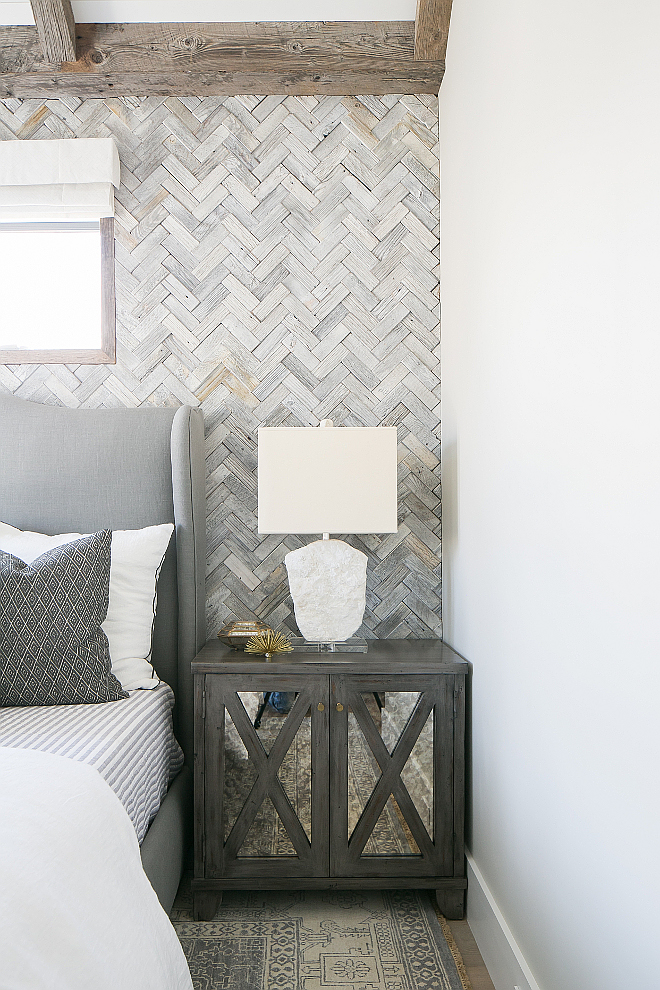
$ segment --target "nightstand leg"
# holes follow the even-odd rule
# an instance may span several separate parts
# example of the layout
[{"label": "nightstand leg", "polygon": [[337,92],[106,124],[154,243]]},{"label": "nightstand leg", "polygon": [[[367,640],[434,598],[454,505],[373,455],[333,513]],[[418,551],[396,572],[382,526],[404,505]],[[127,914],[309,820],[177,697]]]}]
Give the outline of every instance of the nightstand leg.
[{"label": "nightstand leg", "polygon": [[194,921],[212,921],[222,901],[222,891],[198,891],[193,893],[193,917]]},{"label": "nightstand leg", "polygon": [[464,903],[465,891],[462,889],[457,890],[447,889],[436,889],[435,894],[438,907],[442,914],[449,920],[462,920],[464,916]]}]

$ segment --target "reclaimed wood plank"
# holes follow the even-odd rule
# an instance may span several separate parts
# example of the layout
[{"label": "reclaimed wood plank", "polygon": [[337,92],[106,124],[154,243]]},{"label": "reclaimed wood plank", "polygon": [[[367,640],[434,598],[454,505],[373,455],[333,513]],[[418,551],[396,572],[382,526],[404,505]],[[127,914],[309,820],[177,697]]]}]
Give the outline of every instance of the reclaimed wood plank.
[{"label": "reclaimed wood plank", "polygon": [[286,22],[210,24],[153,24],[79,25],[79,60],[89,63],[91,69],[102,67],[127,71],[162,68],[180,60],[202,66],[210,59],[216,66],[219,59],[238,57],[242,59],[258,56],[267,66],[294,55],[316,58],[327,55],[405,57],[412,58],[414,49],[414,24],[408,21],[388,22]]},{"label": "reclaimed wood plank", "polygon": [[101,256],[101,350],[108,359],[104,363],[116,363],[116,302],[114,217],[105,217],[100,219]]},{"label": "reclaimed wood plank", "polygon": [[71,0],[30,0],[36,27],[36,32],[47,60],[55,64],[76,61],[76,26],[71,4]]},{"label": "reclaimed wood plank", "polygon": [[103,349],[77,349],[48,350],[44,349],[16,350],[0,350],[0,364],[8,365],[33,364],[85,364],[89,365],[98,364],[115,364],[115,357],[108,355]]},{"label": "reclaimed wood plank", "polygon": [[451,12],[452,0],[418,0],[415,24],[415,32],[414,55],[415,59],[430,60],[444,60],[446,52]]},{"label": "reclaimed wood plank", "polygon": [[264,95],[328,95],[368,94],[372,95],[437,93],[444,73],[444,63],[399,59],[382,56],[356,56],[328,55],[313,57],[293,55],[280,59],[278,65],[269,67],[260,56],[222,58],[216,67],[199,70],[181,62],[167,71],[121,72],[6,72],[0,74],[0,99],[17,98],[35,98],[46,99],[68,96],[87,98],[170,96],[224,97],[249,93]]},{"label": "reclaimed wood plank", "polygon": [[[118,23],[76,25],[78,64],[65,66],[68,71],[95,71],[99,69],[130,71],[158,70],[183,61],[190,65],[207,59],[219,60],[230,57],[275,59],[292,55],[304,55],[314,58],[324,55],[382,56],[412,59],[414,48],[414,21],[351,22],[331,21],[321,22],[298,22],[172,23],[126,24]],[[48,64],[35,29],[30,26],[0,27],[0,71],[37,71]]]},{"label": "reclaimed wood plank", "polygon": [[[414,64],[414,22],[394,21],[390,22],[292,22],[208,24],[84,24],[76,26],[77,60],[64,64],[61,74],[42,52],[36,29],[23,26],[0,28],[0,98],[35,98],[63,94],[78,96],[151,96],[155,95],[226,96],[250,92],[299,95],[362,93],[380,95],[391,93],[437,93],[444,67],[435,63],[422,67]],[[77,76],[94,76],[86,83]]]}]

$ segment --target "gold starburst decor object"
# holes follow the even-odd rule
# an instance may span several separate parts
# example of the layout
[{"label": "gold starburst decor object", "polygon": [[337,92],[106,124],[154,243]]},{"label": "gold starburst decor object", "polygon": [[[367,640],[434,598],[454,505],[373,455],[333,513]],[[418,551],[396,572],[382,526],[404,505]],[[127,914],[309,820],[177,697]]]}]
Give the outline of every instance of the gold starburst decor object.
[{"label": "gold starburst decor object", "polygon": [[268,659],[273,654],[292,652],[293,648],[288,638],[285,634],[269,629],[249,639],[245,647],[245,653],[265,655]]}]

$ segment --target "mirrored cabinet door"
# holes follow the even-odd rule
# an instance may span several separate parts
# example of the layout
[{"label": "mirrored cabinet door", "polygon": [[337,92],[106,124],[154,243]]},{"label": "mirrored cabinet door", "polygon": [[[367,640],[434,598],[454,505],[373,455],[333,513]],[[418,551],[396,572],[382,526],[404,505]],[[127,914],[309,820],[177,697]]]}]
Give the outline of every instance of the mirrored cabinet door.
[{"label": "mirrored cabinet door", "polygon": [[453,710],[453,678],[385,676],[377,679],[336,675],[331,681],[330,758],[333,783],[331,794],[331,875],[378,876],[382,874],[414,876],[453,869],[452,783],[453,739],[451,714]]},{"label": "mirrored cabinet door", "polygon": [[253,678],[237,675],[207,678],[206,693],[205,771],[206,809],[205,833],[207,868],[216,876],[322,876],[328,873],[328,753],[327,748],[328,676],[278,676],[274,678],[259,674]]}]

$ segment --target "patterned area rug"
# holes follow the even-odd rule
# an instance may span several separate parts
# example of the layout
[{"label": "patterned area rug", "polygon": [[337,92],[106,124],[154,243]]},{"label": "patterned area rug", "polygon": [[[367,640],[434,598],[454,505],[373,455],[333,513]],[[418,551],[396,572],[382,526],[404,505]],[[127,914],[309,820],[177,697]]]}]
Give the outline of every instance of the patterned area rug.
[{"label": "patterned area rug", "polygon": [[195,990],[339,990],[470,990],[460,956],[447,929],[449,944],[426,891],[248,891],[227,892],[213,922],[193,922],[189,879],[183,881],[171,917],[189,963]]}]

